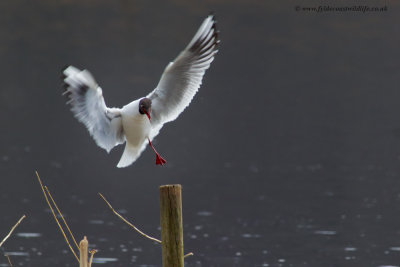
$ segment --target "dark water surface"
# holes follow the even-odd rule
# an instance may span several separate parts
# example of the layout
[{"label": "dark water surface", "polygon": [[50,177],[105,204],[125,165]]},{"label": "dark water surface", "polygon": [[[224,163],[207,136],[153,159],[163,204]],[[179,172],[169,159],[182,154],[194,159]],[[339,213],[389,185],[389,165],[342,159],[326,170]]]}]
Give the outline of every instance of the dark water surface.
[{"label": "dark water surface", "polygon": [[[160,237],[158,187],[163,184],[181,183],[183,187],[185,250],[196,254],[186,259],[186,265],[195,267],[230,266],[400,266],[400,59],[400,5],[393,1],[355,1],[350,5],[388,6],[388,12],[335,12],[319,13],[295,11],[296,6],[305,7],[320,5],[317,1],[127,1],[4,1],[0,2],[0,110],[1,126],[0,137],[1,203],[0,237],[4,237],[22,213],[28,216],[0,252],[9,253],[15,266],[77,266],[48,210],[34,175],[36,169],[54,195],[77,237],[87,236],[92,245],[98,250],[96,262],[105,266],[161,266],[161,248],[128,228],[109,211],[97,194],[101,191],[120,212],[148,234]],[[89,69],[102,87],[108,106],[119,106],[144,95],[155,87],[164,68],[186,45],[203,19],[212,9],[217,15],[222,40],[219,53],[206,75],[201,88],[191,105],[176,121],[165,126],[156,140],[157,149],[169,161],[166,167],[155,167],[153,153],[148,148],[134,165],[124,170],[115,167],[124,148],[118,147],[109,154],[97,147],[83,126],[74,119],[60,94],[60,69],[67,64]],[[324,5],[348,5],[350,1],[323,1]],[[0,266],[7,266],[6,258],[0,256]]]}]

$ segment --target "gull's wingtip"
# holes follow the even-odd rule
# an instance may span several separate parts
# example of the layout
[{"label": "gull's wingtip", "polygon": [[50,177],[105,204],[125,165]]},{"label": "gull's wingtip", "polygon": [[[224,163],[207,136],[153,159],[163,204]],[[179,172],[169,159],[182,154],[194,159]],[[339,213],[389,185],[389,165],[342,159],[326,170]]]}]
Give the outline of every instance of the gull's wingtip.
[{"label": "gull's wingtip", "polygon": [[66,76],[71,75],[71,74],[80,72],[81,71],[77,68],[71,65],[65,65],[62,69],[62,74]]},{"label": "gull's wingtip", "polygon": [[62,73],[63,72],[72,65],[66,64],[61,68]]},{"label": "gull's wingtip", "polygon": [[216,30],[217,30],[216,23],[217,25],[217,21],[216,16],[214,11],[211,11],[207,17],[206,19],[210,20],[211,23],[212,21],[212,27]]},{"label": "gull's wingtip", "polygon": [[63,80],[65,79],[67,75],[66,75],[65,71],[68,69],[69,65],[64,65],[61,69],[61,78],[60,76],[61,80],[65,81]]}]

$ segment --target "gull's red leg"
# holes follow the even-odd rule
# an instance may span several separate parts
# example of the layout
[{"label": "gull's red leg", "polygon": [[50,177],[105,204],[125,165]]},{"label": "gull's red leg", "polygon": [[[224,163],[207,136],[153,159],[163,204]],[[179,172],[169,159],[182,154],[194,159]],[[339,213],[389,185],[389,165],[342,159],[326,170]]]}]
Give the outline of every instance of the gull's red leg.
[{"label": "gull's red leg", "polygon": [[156,165],[164,165],[166,162],[166,160],[161,157],[157,151],[156,151],[151,142],[149,138],[148,140],[149,144],[151,148],[152,148],[156,155]]}]

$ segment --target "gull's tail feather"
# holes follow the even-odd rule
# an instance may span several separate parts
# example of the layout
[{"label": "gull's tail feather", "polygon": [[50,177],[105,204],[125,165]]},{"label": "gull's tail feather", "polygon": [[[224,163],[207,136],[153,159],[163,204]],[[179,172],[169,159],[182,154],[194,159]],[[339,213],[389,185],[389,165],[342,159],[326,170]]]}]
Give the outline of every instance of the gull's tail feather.
[{"label": "gull's tail feather", "polygon": [[117,165],[118,168],[123,168],[128,166],[132,164],[140,155],[145,147],[145,144],[144,144],[140,147],[136,147],[131,145],[127,142],[123,153],[119,162]]}]

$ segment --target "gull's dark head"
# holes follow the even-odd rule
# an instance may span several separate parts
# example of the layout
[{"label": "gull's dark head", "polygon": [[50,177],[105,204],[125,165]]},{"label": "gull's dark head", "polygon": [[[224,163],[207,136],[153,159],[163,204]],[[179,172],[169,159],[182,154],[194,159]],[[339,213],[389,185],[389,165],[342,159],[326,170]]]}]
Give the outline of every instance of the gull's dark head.
[{"label": "gull's dark head", "polygon": [[149,119],[150,121],[151,119],[150,115],[151,109],[151,100],[148,98],[142,98],[139,102],[139,113],[144,115],[145,113]]}]

